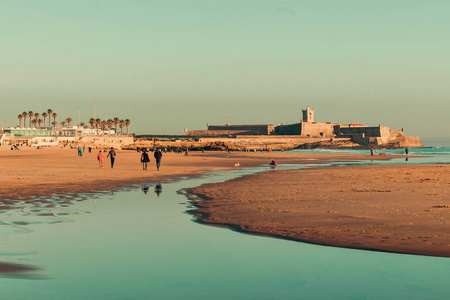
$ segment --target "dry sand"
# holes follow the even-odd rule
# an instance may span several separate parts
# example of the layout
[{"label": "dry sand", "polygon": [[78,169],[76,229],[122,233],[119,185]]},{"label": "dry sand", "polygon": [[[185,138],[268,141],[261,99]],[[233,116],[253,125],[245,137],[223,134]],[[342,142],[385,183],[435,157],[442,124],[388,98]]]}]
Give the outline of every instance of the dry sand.
[{"label": "dry sand", "polygon": [[402,253],[450,257],[450,165],[377,165],[371,166],[328,167],[302,170],[272,171],[247,176],[219,184],[209,184],[189,190],[191,197],[200,208],[194,212],[205,223],[231,227],[242,231],[325,245]]}]

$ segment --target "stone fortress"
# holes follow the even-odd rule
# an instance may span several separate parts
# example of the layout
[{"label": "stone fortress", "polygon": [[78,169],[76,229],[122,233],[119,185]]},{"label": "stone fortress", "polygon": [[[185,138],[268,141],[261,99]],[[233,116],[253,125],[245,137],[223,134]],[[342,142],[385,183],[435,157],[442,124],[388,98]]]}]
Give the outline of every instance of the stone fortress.
[{"label": "stone fortress", "polygon": [[276,126],[271,124],[255,125],[211,125],[207,124],[207,130],[201,130],[189,131],[185,129],[185,135],[200,137],[204,141],[208,140],[212,141],[220,138],[220,140],[237,144],[254,143],[263,143],[268,145],[275,144],[295,144],[295,147],[334,147],[386,148],[423,147],[419,137],[411,136],[404,136],[404,130],[390,130],[388,127],[380,125],[376,126],[367,126],[355,123],[351,124],[344,124],[329,122],[315,122],[315,110],[308,107],[302,110],[302,117],[300,123],[285,125],[280,124]]}]

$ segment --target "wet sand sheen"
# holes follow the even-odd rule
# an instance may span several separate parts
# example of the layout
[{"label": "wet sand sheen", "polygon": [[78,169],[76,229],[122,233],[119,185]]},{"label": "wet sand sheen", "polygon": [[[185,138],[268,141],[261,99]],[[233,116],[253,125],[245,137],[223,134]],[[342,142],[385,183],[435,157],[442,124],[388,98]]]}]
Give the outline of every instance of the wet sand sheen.
[{"label": "wet sand sheen", "polygon": [[188,190],[199,209],[192,211],[204,223],[230,227],[241,231],[272,236],[318,244],[350,248],[436,256],[450,257],[450,220],[448,216],[450,209],[449,195],[450,191],[450,165],[378,165],[372,166],[328,167],[311,169],[268,172],[247,176],[219,184],[208,184]]}]

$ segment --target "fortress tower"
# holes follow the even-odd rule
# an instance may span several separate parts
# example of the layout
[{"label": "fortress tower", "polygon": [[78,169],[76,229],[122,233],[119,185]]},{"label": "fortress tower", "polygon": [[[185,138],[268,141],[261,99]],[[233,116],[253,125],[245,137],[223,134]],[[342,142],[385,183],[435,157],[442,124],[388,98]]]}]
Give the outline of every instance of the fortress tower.
[{"label": "fortress tower", "polygon": [[308,105],[305,111],[305,109],[302,109],[302,116],[303,114],[302,122],[307,122],[309,123],[314,122],[314,109],[310,109]]}]

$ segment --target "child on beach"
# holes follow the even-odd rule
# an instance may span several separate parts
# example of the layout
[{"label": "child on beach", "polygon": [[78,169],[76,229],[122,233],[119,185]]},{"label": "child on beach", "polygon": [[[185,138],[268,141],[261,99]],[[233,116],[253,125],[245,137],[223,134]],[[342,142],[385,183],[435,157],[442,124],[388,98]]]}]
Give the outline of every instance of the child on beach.
[{"label": "child on beach", "polygon": [[101,149],[98,154],[97,159],[99,163],[99,168],[103,168],[103,159],[105,159],[105,157],[101,151]]}]

